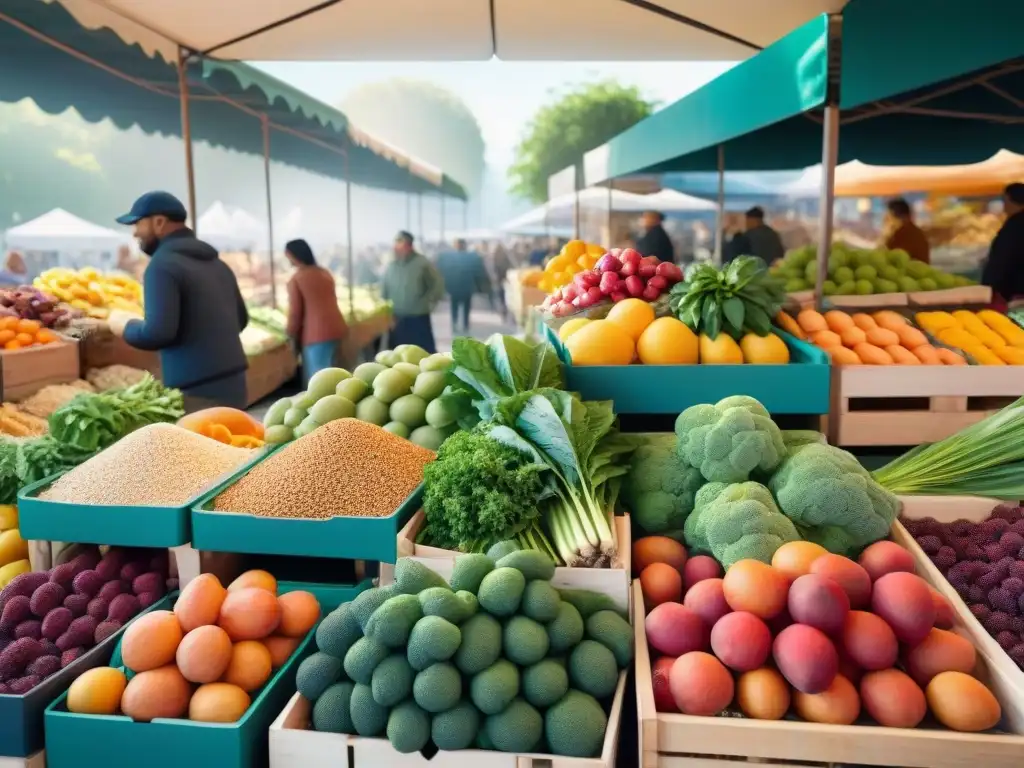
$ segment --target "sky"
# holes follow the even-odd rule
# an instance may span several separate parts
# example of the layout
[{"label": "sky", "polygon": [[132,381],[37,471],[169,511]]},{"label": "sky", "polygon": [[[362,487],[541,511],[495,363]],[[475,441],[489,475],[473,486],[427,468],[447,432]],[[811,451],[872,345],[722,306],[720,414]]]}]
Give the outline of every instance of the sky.
[{"label": "sky", "polygon": [[338,105],[351,89],[368,83],[400,77],[414,77],[436,83],[461,97],[480,123],[486,145],[488,164],[506,168],[511,162],[514,149],[533,114],[553,97],[552,90],[576,83],[613,78],[625,85],[636,85],[650,98],[667,105],[716,77],[733,65],[726,62],[658,62],[628,63],[508,62],[493,60],[489,62],[349,63],[255,63],[258,67],[329,104]]}]

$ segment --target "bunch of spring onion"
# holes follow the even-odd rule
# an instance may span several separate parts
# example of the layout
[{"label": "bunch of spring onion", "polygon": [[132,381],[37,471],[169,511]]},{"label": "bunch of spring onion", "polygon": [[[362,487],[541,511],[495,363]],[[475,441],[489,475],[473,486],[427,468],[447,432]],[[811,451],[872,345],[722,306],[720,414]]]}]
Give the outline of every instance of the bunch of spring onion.
[{"label": "bunch of spring onion", "polygon": [[904,495],[969,495],[1016,501],[1024,499],[1024,396],[991,416],[941,441],[916,448],[873,473],[875,480],[893,493]]}]

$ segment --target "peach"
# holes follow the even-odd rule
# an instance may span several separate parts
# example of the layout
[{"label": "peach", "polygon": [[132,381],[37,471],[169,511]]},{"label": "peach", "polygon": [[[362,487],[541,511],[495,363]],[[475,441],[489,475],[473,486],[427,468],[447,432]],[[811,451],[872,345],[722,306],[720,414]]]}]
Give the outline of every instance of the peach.
[{"label": "peach", "polygon": [[215,624],[227,592],[214,574],[204,573],[190,581],[182,590],[174,605],[173,611],[179,621],[182,631],[187,633],[201,626]]},{"label": "peach", "polygon": [[652,677],[653,693],[657,712],[675,713],[679,711],[672,694],[670,686],[670,672],[676,658],[666,656],[658,659],[652,666]]},{"label": "peach", "polygon": [[924,640],[934,625],[936,614],[935,604],[928,584],[918,576],[908,572],[892,572],[884,575],[874,583],[871,603],[872,611],[883,619],[890,625],[899,641],[908,645],[915,645]]},{"label": "peach", "polygon": [[227,591],[232,591],[249,588],[260,588],[276,595],[277,589],[277,580],[268,572],[263,570],[255,569],[246,572],[242,574],[229,584]]},{"label": "peach", "polygon": [[663,563],[671,566],[682,574],[687,558],[687,551],[681,543],[671,538],[663,536],[646,536],[635,541],[633,545],[632,558],[632,564],[635,573],[640,574],[649,565],[655,563]]},{"label": "peach", "polygon": [[762,619],[770,619],[780,614],[786,608],[789,583],[785,575],[766,564],[752,559],[744,559],[735,563],[730,567],[723,580],[723,589],[726,600],[733,610],[749,612]]},{"label": "peach", "polygon": [[645,608],[649,610],[658,605],[669,602],[678,602],[682,597],[682,577],[679,571],[672,566],[664,563],[655,562],[645,567],[640,575],[640,582],[644,598]]},{"label": "peach", "polygon": [[683,714],[703,716],[714,716],[724,710],[732,702],[735,688],[732,675],[718,659],[707,653],[695,651],[681,656],[674,662],[670,674],[670,688],[677,707]]},{"label": "peach", "polygon": [[229,591],[221,607],[218,623],[234,641],[262,639],[273,632],[281,621],[281,609],[277,596],[263,588],[247,587]]},{"label": "peach", "polygon": [[652,610],[645,619],[645,630],[649,644],[658,651],[669,656],[680,656],[687,653],[706,649],[708,644],[708,629],[699,615],[679,603],[663,603]]},{"label": "peach", "polygon": [[731,610],[725,599],[723,587],[723,580],[719,578],[713,578],[700,581],[693,585],[686,593],[683,603],[686,607],[697,613],[708,627],[713,627],[717,621]]},{"label": "peach", "polygon": [[771,565],[785,575],[791,581],[810,573],[810,567],[816,559],[829,553],[826,549],[815,543],[804,541],[786,542],[777,550],[772,558]]},{"label": "peach", "polygon": [[814,694],[794,692],[793,699],[794,707],[798,715],[809,722],[837,725],[852,725],[859,717],[861,706],[860,698],[854,685],[841,674],[837,674],[830,686],[822,692]]},{"label": "peach", "polygon": [[137,673],[156,669],[172,663],[179,645],[183,637],[181,626],[175,614],[170,611],[152,611],[139,617],[129,624],[123,635],[121,642],[121,650],[124,666]]},{"label": "peach", "polygon": [[867,571],[873,583],[888,573],[900,572],[915,573],[915,565],[913,557],[910,552],[894,542],[886,540],[882,540],[868,546],[861,554],[858,560],[859,564]]},{"label": "peach", "polygon": [[932,596],[936,611],[935,626],[941,629],[949,630],[953,628],[955,624],[955,615],[953,607],[947,599],[931,586]]},{"label": "peach", "polygon": [[316,624],[320,617],[321,612],[318,600],[311,592],[297,590],[278,596],[278,602],[281,613],[280,623],[276,630],[278,634],[290,637],[302,638]]},{"label": "peach", "polygon": [[976,664],[976,649],[970,641],[955,633],[937,628],[933,628],[922,642],[904,651],[903,666],[911,677],[921,686],[927,685],[931,679],[942,672],[955,671],[971,674]]},{"label": "peach", "polygon": [[945,726],[953,730],[967,732],[976,732],[990,730],[998,724],[1001,718],[1001,707],[995,695],[979,681],[971,676],[961,672],[950,671],[937,674],[927,686],[926,697],[928,705],[937,720]]},{"label": "peach", "polygon": [[788,611],[795,622],[815,627],[829,635],[834,636],[842,632],[846,617],[850,610],[850,602],[848,596],[838,583],[827,577],[815,574],[808,574],[797,578],[791,585],[788,596]]},{"label": "peach", "polygon": [[687,559],[683,569],[684,589],[688,591],[693,585],[705,579],[718,578],[722,577],[722,568],[714,558],[704,555],[698,555]]},{"label": "peach", "polygon": [[897,639],[891,627],[880,617],[866,611],[851,611],[848,615],[842,633],[842,647],[845,654],[862,669],[870,671],[882,670],[891,667],[895,664],[899,650]]},{"label": "peach", "polygon": [[765,662],[771,649],[772,637],[767,625],[759,618],[748,612],[733,612],[722,617],[712,628],[710,639],[712,651],[725,665],[736,671],[745,672],[760,668]]},{"label": "peach", "polygon": [[202,684],[216,682],[224,673],[232,657],[232,643],[226,632],[219,627],[207,625],[195,628],[186,634],[177,648],[175,658],[178,667],[183,676],[191,682]]},{"label": "peach", "polygon": [[829,553],[820,557],[811,564],[810,573],[826,577],[831,579],[839,584],[847,594],[851,608],[856,609],[865,607],[869,604],[871,595],[871,579],[866,570],[852,560],[841,556]]},{"label": "peach", "polygon": [[827,689],[832,683],[838,671],[839,661],[835,646],[829,638],[819,630],[806,625],[794,624],[782,631],[775,639],[773,646],[773,657],[779,670],[790,684],[796,689],[805,693],[819,693]]},{"label": "peach", "polygon": [[916,727],[924,718],[927,711],[926,697],[920,687],[905,673],[896,669],[887,669],[867,673],[860,682],[860,694],[863,705],[868,714],[881,725],[889,727],[908,728]]},{"label": "peach", "polygon": [[763,720],[778,720],[784,717],[789,708],[791,700],[789,687],[785,680],[776,670],[766,667],[743,673],[736,682],[736,702],[740,709],[747,717]]},{"label": "peach", "polygon": [[302,638],[273,635],[265,638],[262,642],[267,648],[271,655],[272,667],[275,670],[283,666],[301,642]]}]

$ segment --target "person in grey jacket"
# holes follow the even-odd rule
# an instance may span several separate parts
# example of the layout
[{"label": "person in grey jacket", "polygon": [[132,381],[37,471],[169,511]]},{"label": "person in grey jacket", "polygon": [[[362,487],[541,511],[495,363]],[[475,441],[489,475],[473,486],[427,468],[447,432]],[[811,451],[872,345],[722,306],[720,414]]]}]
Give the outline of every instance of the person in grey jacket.
[{"label": "person in grey jacket", "polygon": [[785,250],[779,235],[775,230],[765,223],[765,214],[762,208],[756,206],[746,211],[746,228],[745,232],[746,240],[745,245],[749,245],[750,255],[757,256],[770,265],[777,260],[783,258]]}]

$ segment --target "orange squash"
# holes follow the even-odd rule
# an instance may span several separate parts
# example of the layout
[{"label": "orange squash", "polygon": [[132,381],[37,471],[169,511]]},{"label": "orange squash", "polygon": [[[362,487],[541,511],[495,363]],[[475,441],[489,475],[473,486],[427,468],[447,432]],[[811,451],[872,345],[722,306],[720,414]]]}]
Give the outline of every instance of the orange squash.
[{"label": "orange squash", "polygon": [[213,407],[189,414],[181,418],[177,424],[184,429],[208,436],[212,436],[209,429],[210,425],[220,425],[226,428],[231,435],[243,435],[257,438],[262,440],[264,436],[264,428],[261,423],[243,411],[227,407]]}]

